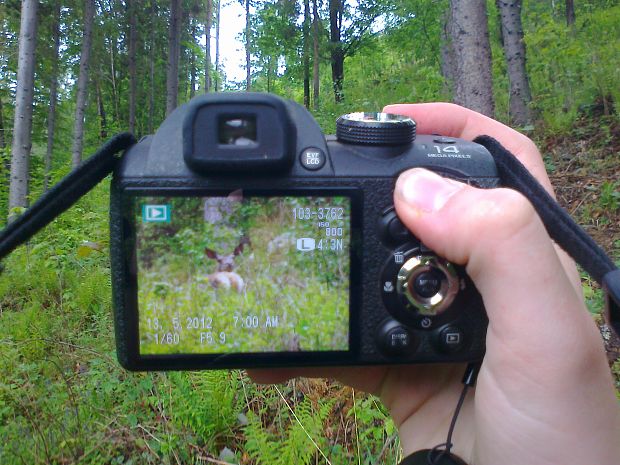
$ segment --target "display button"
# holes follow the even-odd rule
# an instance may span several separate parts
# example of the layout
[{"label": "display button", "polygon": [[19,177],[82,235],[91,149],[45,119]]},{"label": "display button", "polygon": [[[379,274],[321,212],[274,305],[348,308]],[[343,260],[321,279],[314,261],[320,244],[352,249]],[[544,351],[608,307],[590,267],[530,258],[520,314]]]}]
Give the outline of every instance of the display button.
[{"label": "display button", "polygon": [[402,355],[408,353],[412,345],[412,337],[409,330],[401,326],[397,326],[386,333],[384,341],[384,346],[387,352],[391,355]]},{"label": "display button", "polygon": [[424,298],[430,298],[440,292],[442,283],[444,277],[442,273],[436,270],[430,270],[421,273],[414,279],[414,291],[420,296]]},{"label": "display button", "polygon": [[326,162],[326,156],[323,150],[319,148],[314,147],[310,147],[303,150],[300,155],[300,161],[303,167],[309,170],[318,170],[322,168]]},{"label": "display button", "polygon": [[387,319],[381,326],[377,336],[377,341],[379,346],[384,354],[391,357],[398,356],[403,356],[411,354],[416,350],[416,342],[415,337],[411,330],[392,319]]},{"label": "display button", "polygon": [[449,353],[453,353],[457,352],[463,348],[464,344],[464,333],[462,329],[453,325],[444,328],[439,332],[438,343],[439,348],[442,352]]}]

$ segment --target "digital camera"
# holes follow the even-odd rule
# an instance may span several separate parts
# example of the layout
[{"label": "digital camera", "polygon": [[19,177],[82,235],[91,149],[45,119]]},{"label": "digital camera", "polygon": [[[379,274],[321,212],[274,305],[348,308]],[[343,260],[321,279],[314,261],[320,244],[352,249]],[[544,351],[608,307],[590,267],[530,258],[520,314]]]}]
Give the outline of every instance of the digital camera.
[{"label": "digital camera", "polygon": [[436,255],[406,229],[392,207],[394,186],[399,173],[413,167],[424,167],[442,175],[483,188],[498,187],[499,177],[493,158],[481,144],[439,135],[416,135],[415,122],[406,117],[380,113],[352,113],[338,118],[336,136],[325,136],[306,108],[273,95],[254,93],[225,93],[199,96],[174,111],[155,134],[131,147],[113,174],[111,198],[111,254],[117,347],[120,364],[131,370],[242,368],[289,366],[358,365],[474,361],[484,357],[487,318],[480,294],[462,268]]}]

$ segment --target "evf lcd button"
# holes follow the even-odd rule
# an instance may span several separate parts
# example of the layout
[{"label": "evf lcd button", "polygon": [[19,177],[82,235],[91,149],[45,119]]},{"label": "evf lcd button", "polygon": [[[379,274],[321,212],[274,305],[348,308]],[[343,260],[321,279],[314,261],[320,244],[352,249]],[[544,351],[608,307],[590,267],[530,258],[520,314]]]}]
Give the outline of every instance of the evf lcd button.
[{"label": "evf lcd button", "polygon": [[303,167],[309,170],[318,170],[323,167],[326,161],[326,156],[323,150],[319,148],[314,147],[310,147],[305,149],[301,152],[300,161]]}]

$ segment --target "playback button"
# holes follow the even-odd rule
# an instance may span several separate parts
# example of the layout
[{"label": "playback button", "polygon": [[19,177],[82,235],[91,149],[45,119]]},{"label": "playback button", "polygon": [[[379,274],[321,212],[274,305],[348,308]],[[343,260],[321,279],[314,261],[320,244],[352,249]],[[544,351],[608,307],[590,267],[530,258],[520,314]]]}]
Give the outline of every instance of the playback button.
[{"label": "playback button", "polygon": [[465,346],[465,334],[462,329],[454,325],[450,325],[440,330],[438,335],[437,342],[438,349],[442,352],[447,353],[455,353],[460,351]]}]

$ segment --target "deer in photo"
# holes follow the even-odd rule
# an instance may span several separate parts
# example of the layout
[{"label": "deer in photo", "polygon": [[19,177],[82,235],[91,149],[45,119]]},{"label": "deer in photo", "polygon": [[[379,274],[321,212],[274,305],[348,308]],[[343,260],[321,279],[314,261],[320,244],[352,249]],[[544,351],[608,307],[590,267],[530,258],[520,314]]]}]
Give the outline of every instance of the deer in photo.
[{"label": "deer in photo", "polygon": [[207,275],[207,279],[214,288],[222,288],[227,290],[232,288],[238,292],[244,291],[244,280],[239,274],[233,271],[235,267],[235,258],[242,252],[244,247],[250,244],[249,238],[245,236],[241,238],[240,242],[234,250],[232,254],[226,254],[222,255],[211,249],[205,247],[205,253],[208,258],[216,260],[218,264],[216,272]]}]

